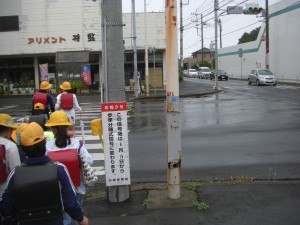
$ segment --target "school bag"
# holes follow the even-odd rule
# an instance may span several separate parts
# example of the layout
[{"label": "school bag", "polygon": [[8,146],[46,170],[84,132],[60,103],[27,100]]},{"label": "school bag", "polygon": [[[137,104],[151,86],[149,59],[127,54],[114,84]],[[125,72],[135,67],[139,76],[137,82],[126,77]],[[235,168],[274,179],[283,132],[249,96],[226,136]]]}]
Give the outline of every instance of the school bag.
[{"label": "school bag", "polygon": [[1,144],[0,145],[0,183],[2,183],[6,181],[8,176],[8,173],[6,159],[6,150],[5,145]]},{"label": "school bag", "polygon": [[73,94],[69,93],[63,93],[65,94],[61,94],[61,106],[60,104],[61,109],[72,109],[73,107]]}]

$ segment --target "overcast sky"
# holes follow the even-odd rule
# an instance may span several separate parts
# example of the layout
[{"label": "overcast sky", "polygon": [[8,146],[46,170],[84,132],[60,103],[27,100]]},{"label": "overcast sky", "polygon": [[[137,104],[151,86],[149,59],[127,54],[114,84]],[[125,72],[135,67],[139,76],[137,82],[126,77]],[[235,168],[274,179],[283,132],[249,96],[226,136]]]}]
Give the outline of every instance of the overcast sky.
[{"label": "overcast sky", "polygon": [[[203,14],[203,21],[208,24],[204,27],[204,47],[209,48],[210,43],[214,40],[214,14],[213,12],[214,0],[183,0],[183,4],[186,3],[183,7],[183,24],[184,28],[183,43],[183,53],[184,57],[190,57],[191,53],[200,49],[201,49],[201,36],[200,26],[197,35],[196,22],[192,22],[198,19],[195,14],[198,14],[199,24],[200,25],[200,15]],[[255,15],[226,15],[220,17],[222,24],[222,47],[226,47],[238,44],[238,39],[246,32],[250,32],[261,25],[262,18]],[[165,0],[146,0],[147,11],[161,12],[165,12]],[[234,6],[245,1],[243,0],[219,0],[221,9],[226,9],[229,6]],[[122,0],[123,12],[131,12],[131,8],[132,0]],[[135,0],[135,4],[136,12],[144,12],[144,0]],[[260,7],[265,8],[265,0],[248,0],[240,6],[246,7],[246,3],[258,3]],[[269,0],[269,6],[280,1],[281,0]],[[177,0],[179,10],[179,4],[180,0]],[[178,12],[178,21],[179,19],[179,11]],[[178,22],[178,29],[179,27],[179,20]],[[219,11],[221,14],[222,10]],[[219,33],[219,26],[218,31]]]}]

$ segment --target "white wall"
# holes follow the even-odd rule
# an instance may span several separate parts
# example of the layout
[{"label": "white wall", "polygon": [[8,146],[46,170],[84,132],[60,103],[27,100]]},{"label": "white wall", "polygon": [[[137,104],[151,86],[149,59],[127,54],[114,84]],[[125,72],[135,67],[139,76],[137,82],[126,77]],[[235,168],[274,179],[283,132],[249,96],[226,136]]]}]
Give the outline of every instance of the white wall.
[{"label": "white wall", "polygon": [[[0,32],[1,41],[0,45],[1,55],[31,54],[38,53],[53,53],[59,51],[90,50],[100,50],[101,36],[101,19],[99,1],[65,0],[34,0],[13,1],[0,0],[1,10],[1,16],[6,14],[9,15],[19,15],[20,25],[20,31],[16,32]],[[95,34],[95,41],[88,41],[87,34]],[[72,40],[74,35],[80,34],[79,42]],[[16,8],[20,9],[19,12],[12,10],[12,3]]]},{"label": "white wall", "polygon": [[[43,53],[54,53],[58,51],[78,51],[82,50],[101,51],[102,47],[101,26],[101,16],[100,1],[68,0],[0,0],[0,16],[6,16],[19,15],[20,25],[20,31],[8,32],[0,32],[0,55],[38,54]],[[147,13],[147,21],[148,19],[147,28],[148,34],[147,36],[148,46],[154,46],[158,49],[165,49],[165,13]],[[144,13],[136,13],[137,40],[137,49],[144,49],[144,41],[145,37],[144,32]],[[132,49],[131,18],[131,14],[123,14],[123,23],[127,25],[123,27],[123,35],[125,39],[125,45],[127,49]],[[94,34],[95,41],[88,41],[88,34]],[[79,42],[73,40],[74,35],[80,35]]]},{"label": "white wall", "polygon": [[[149,12],[147,15],[147,47],[154,47],[157,49],[166,49],[165,21],[165,13],[153,12]],[[145,30],[144,13],[136,13],[136,23],[137,45],[137,49],[145,49]],[[132,38],[131,29],[132,31],[131,14],[123,14],[123,23],[127,25],[123,28],[123,34],[125,42],[125,47],[128,49],[132,49],[132,41],[131,36]]]},{"label": "white wall", "polygon": [[[289,82],[297,82],[298,77],[300,80],[300,65],[299,61],[300,57],[300,47],[299,43],[300,31],[299,25],[300,17],[300,2],[297,0],[284,0],[269,7],[269,13],[270,17],[269,24],[270,47],[269,60],[270,70],[275,73],[280,81]],[[242,73],[242,78],[246,78],[251,69],[260,68],[265,68],[265,42],[263,38],[265,34],[265,23],[262,23],[260,31],[257,40],[255,41],[226,48],[218,49],[219,53],[219,68],[227,71],[230,77],[240,78]],[[243,50],[242,64],[238,52],[241,47]]]}]

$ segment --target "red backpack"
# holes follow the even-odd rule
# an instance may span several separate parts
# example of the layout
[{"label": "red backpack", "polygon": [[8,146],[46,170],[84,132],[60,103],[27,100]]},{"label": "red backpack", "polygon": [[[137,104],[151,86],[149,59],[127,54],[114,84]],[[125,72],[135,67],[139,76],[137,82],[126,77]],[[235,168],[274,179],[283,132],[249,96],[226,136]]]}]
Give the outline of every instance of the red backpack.
[{"label": "red backpack", "polygon": [[1,144],[0,145],[0,183],[2,183],[6,181],[8,176],[8,173],[6,159],[6,150],[5,145]]},{"label": "red backpack", "polygon": [[73,94],[69,93],[63,93],[65,94],[61,94],[61,109],[72,109],[73,107]]},{"label": "red backpack", "polygon": [[37,104],[35,103],[40,103],[44,105],[45,108],[47,105],[47,98],[48,94],[46,93],[36,92],[34,95],[34,103],[33,105]]}]

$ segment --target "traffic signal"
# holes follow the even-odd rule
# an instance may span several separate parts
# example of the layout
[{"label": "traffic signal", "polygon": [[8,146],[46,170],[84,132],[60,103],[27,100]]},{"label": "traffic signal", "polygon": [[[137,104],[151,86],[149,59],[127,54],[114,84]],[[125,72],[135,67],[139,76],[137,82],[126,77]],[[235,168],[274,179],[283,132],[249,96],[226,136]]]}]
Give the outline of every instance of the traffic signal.
[{"label": "traffic signal", "polygon": [[250,15],[256,15],[262,12],[263,8],[259,7],[259,5],[257,4],[246,4],[246,8],[243,10],[243,14]]}]

